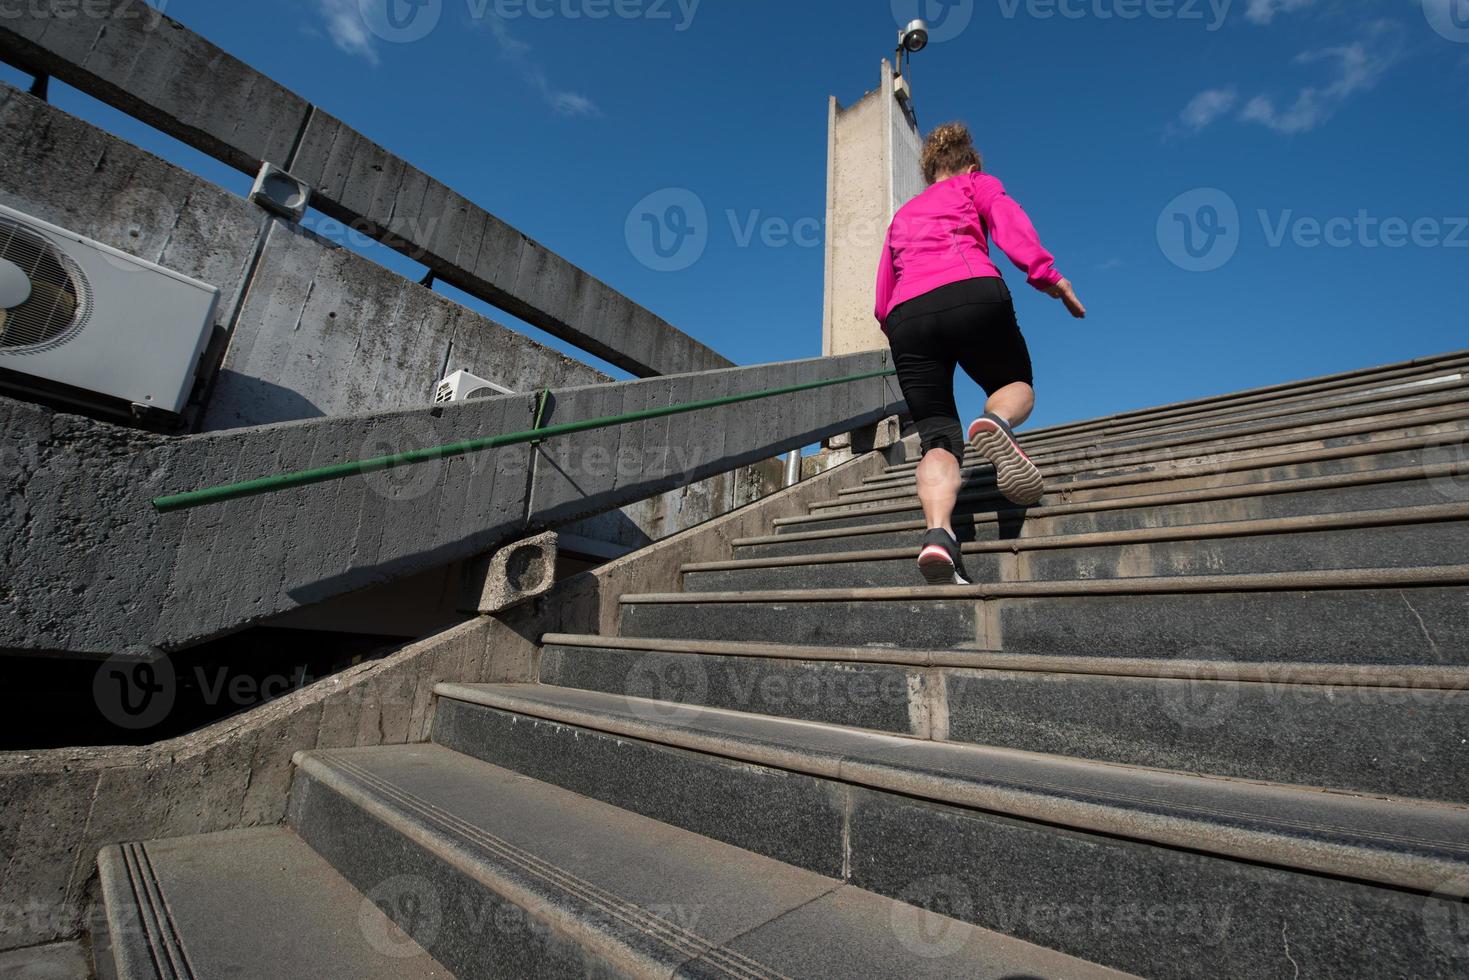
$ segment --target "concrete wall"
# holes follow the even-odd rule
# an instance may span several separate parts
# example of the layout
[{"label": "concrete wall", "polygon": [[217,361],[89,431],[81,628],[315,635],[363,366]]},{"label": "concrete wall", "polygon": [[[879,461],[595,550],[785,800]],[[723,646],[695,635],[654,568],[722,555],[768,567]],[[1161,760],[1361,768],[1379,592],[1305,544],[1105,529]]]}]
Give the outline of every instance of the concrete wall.
[{"label": "concrete wall", "polygon": [[[7,616],[0,618],[0,649],[138,656],[188,646],[336,596],[403,578],[486,552],[542,527],[558,526],[724,473],[883,419],[902,404],[891,379],[873,379],[553,439],[533,449],[519,446],[183,512],[160,514],[149,504],[152,497],[530,428],[535,397],[517,396],[396,412],[328,418],[176,439],[156,437],[19,402],[0,400],[1,545],[7,568],[26,570],[0,583]],[[546,424],[605,417],[725,394],[768,390],[802,382],[849,377],[885,367],[884,354],[743,368],[557,391]]]},{"label": "concrete wall", "polygon": [[302,419],[430,405],[435,383],[449,371],[464,369],[515,392],[600,383],[609,379],[600,372],[529,340],[426,288],[402,278],[351,251],[333,246],[286,222],[272,219],[259,264],[255,269],[205,415],[204,430],[213,431]]},{"label": "concrete wall", "polygon": [[215,322],[225,362],[205,411],[203,428],[210,430],[430,404],[433,385],[447,365],[466,369],[515,391],[594,384],[608,377],[395,274],[365,258],[269,216],[260,208],[16,89],[0,83],[0,203],[222,288],[223,299]]},{"label": "concrete wall", "polygon": [[427,265],[441,278],[638,376],[692,372],[727,366],[730,362],[444,185],[139,0],[29,0],[0,19],[0,53],[14,63],[53,75],[252,175],[267,161],[286,168],[313,185],[317,208]]},{"label": "concrete wall", "polygon": [[675,588],[681,562],[729,557],[729,540],[759,532],[774,518],[802,514],[809,505],[882,470],[884,458],[873,454],[636,554],[561,583],[546,596],[499,619],[483,618],[405,649],[387,659],[357,667],[197,733],[142,748],[75,749],[30,753],[0,753],[0,832],[8,851],[0,888],[0,951],[72,938],[84,931],[95,890],[95,860],[98,850],[110,844],[272,824],[282,818],[292,776],[291,756],[302,750],[423,741],[427,736],[433,713],[432,687],[439,682],[530,682],[539,637],[549,631],[593,631],[605,620],[614,620],[624,592]]},{"label": "concrete wall", "polygon": [[829,109],[826,276],[822,351],[829,356],[887,348],[887,341],[873,315],[878,260],[889,224],[898,207],[923,189],[919,158],[921,147],[915,121],[896,97],[892,67],[884,60],[880,86],[846,110],[831,98]]},{"label": "concrete wall", "polygon": [[[202,428],[209,431],[429,404],[435,381],[462,368],[517,392],[594,384],[611,379],[363,258],[263,212],[260,208],[16,89],[0,84],[0,202],[221,288],[224,296],[216,321],[215,358],[223,350],[223,363],[203,411]],[[751,491],[769,487],[771,465],[719,477],[600,517],[576,532],[616,546],[635,548],[749,502]]]}]

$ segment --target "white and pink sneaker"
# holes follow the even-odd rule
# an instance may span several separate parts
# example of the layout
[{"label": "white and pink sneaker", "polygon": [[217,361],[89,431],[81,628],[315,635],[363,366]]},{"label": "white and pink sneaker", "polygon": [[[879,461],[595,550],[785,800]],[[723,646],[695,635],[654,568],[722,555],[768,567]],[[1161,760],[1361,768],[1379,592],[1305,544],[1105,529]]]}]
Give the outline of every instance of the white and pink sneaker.
[{"label": "white and pink sneaker", "polygon": [[998,489],[1010,502],[1023,506],[1030,506],[1039,502],[1044,494],[1044,481],[1041,473],[1019,446],[1008,423],[990,412],[970,424],[968,434],[969,444],[995,467]]}]

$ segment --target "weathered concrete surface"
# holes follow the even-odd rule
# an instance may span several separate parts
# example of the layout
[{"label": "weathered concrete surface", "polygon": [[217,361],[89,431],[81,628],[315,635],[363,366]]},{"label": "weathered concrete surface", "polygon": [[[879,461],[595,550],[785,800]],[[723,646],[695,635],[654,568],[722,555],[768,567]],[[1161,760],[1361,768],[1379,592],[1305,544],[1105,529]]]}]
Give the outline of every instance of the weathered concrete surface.
[{"label": "weathered concrete surface", "polygon": [[10,980],[91,980],[93,973],[86,945],[78,940],[0,953],[0,975]]},{"label": "weathered concrete surface", "polygon": [[253,176],[263,161],[281,165],[313,186],[316,207],[430,267],[441,278],[638,376],[687,373],[729,366],[729,361],[445,186],[140,0],[33,0],[0,20],[0,49],[10,60],[48,73]]},{"label": "weathered concrete surface", "polygon": [[[314,603],[483,553],[532,531],[596,514],[740,467],[889,416],[898,398],[890,379],[873,379],[550,440],[535,449],[514,447],[181,512],[160,515],[149,502],[157,496],[530,428],[535,397],[514,396],[415,410],[313,420],[182,439],[157,438],[16,402],[0,401],[0,450],[6,455],[3,542],[7,567],[28,569],[2,585],[10,615],[0,619],[0,649],[141,655],[190,645]],[[845,378],[883,367],[881,355],[861,355],[557,391],[547,425],[618,414],[640,403],[674,405],[712,392],[765,390],[804,380]]]},{"label": "weathered concrete surface", "polygon": [[0,839],[9,858],[0,881],[0,906],[27,912],[0,919],[0,949],[13,949],[77,936],[93,896],[95,852],[110,843],[273,824],[282,818],[290,786],[292,754],[305,749],[422,742],[431,728],[434,685],[440,682],[532,682],[538,641],[546,632],[595,632],[600,623],[613,630],[621,596],[627,592],[676,587],[682,562],[726,556],[731,541],[765,528],[772,517],[802,514],[808,505],[881,470],[886,460],[875,454],[827,472],[635,554],[559,583],[548,593],[497,618],[484,618],[407,648],[387,660],[358,667],[201,732],[150,747],[0,754]]},{"label": "weathered concrete surface", "polygon": [[216,322],[221,330],[229,324],[244,288],[256,242],[267,220],[257,207],[14,88],[0,82],[0,203],[220,288],[221,296]]},{"label": "weathered concrete surface", "polygon": [[472,563],[466,575],[463,602],[464,611],[487,615],[500,613],[548,592],[555,584],[558,536],[555,532],[547,532],[506,546],[488,557]]},{"label": "weathered concrete surface", "polygon": [[204,429],[214,431],[310,418],[431,405],[435,385],[446,369],[464,369],[515,392],[594,384],[609,380],[605,375],[510,330],[363,257],[283,222],[273,222],[209,404]]},{"label": "weathered concrete surface", "polygon": [[884,60],[879,87],[845,110],[832,97],[829,108],[823,353],[833,355],[886,348],[887,340],[873,316],[873,289],[887,226],[899,207],[924,189],[920,164],[921,142],[915,120],[895,95],[893,67]]},{"label": "weathered concrete surface", "polygon": [[564,580],[536,601],[508,612],[500,619],[527,644],[527,651],[539,646],[540,637],[548,633],[568,633],[618,635],[623,595],[658,590],[676,591],[680,587],[682,566],[687,562],[712,561],[728,557],[733,541],[765,532],[774,518],[801,515],[814,502],[828,497],[842,486],[855,485],[867,476],[880,472],[886,461],[883,454],[872,454],[814,475],[796,485],[586,573]]},{"label": "weathered concrete surface", "polygon": [[532,664],[521,647],[494,620],[482,619],[409,647],[386,659],[356,667],[244,714],[185,737],[142,748],[72,749],[33,753],[0,753],[0,840],[4,843],[0,893],[0,950],[10,950],[75,937],[81,932],[95,879],[95,858],[101,847],[124,841],[170,837],[278,823],[284,815],[292,776],[291,756],[300,750],[422,741],[430,728],[433,686],[441,681],[529,680]]}]

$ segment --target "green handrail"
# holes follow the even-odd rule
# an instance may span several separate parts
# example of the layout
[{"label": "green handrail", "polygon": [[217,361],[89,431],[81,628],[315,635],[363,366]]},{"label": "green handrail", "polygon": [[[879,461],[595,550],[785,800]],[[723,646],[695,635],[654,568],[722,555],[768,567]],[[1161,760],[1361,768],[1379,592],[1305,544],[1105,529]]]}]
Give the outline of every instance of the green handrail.
[{"label": "green handrail", "polygon": [[264,478],[155,498],[151,502],[160,513],[183,510],[386,470],[520,444],[538,442],[554,437],[832,386],[895,375],[895,369],[891,368],[857,375],[693,402],[541,428],[537,417],[537,429],[481,438],[364,460],[346,462],[316,469],[292,472]]}]

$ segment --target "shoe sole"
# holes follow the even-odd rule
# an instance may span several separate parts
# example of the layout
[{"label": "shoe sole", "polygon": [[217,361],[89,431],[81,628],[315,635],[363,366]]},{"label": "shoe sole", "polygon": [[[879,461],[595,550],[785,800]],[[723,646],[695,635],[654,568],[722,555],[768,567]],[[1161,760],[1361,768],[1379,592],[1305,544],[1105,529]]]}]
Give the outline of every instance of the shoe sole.
[{"label": "shoe sole", "polygon": [[995,467],[997,485],[1001,493],[1012,503],[1023,506],[1038,504],[1044,495],[1044,479],[1038,468],[1025,456],[1014,442],[1000,428],[987,426],[972,434],[970,444]]},{"label": "shoe sole", "polygon": [[932,547],[926,549],[919,557],[918,566],[921,573],[928,584],[937,586],[954,585],[967,585],[972,584],[960,574],[946,552],[942,548]]}]

